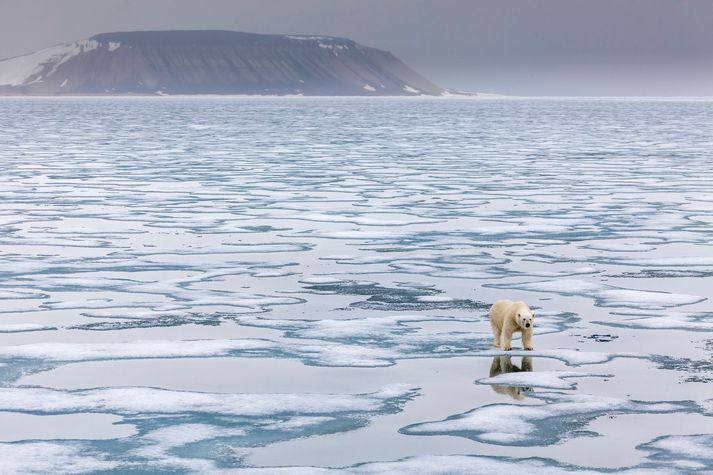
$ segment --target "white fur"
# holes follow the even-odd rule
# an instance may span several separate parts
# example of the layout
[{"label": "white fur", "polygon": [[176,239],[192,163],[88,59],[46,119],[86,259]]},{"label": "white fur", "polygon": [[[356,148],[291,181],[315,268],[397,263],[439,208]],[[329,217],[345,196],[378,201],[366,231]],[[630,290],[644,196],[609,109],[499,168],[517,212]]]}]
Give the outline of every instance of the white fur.
[{"label": "white fur", "polygon": [[522,341],[524,350],[533,350],[532,342],[532,338],[534,326],[534,315],[528,305],[521,301],[515,302],[503,299],[495,302],[492,306],[489,313],[490,321],[494,337],[494,346],[502,349],[508,351],[512,349],[512,335],[516,332],[522,332]]}]

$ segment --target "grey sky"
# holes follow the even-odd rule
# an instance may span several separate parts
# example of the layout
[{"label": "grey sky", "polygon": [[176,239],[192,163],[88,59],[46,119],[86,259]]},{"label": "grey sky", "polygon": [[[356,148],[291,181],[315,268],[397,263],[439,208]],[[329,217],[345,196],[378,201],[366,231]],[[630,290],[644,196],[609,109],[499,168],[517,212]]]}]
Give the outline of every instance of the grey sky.
[{"label": "grey sky", "polygon": [[367,45],[389,50],[423,74],[445,87],[488,92],[533,95],[713,95],[713,0],[60,0],[0,0],[0,57],[9,57],[102,32],[150,29],[226,29],[263,33],[320,34],[348,37]]}]

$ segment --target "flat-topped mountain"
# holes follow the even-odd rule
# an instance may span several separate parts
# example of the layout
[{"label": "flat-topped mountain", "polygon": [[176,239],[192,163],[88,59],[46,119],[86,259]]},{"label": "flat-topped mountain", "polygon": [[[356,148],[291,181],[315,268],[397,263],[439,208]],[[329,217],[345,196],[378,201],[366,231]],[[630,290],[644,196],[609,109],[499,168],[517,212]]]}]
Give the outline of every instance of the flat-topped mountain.
[{"label": "flat-topped mountain", "polygon": [[268,35],[228,31],[188,30],[184,31],[142,31],[99,34],[90,38],[50,47],[37,52],[0,61],[0,94],[12,95],[109,94],[243,94],[266,95],[441,95],[449,93],[417,73],[389,52],[361,45],[349,39],[318,36]]}]

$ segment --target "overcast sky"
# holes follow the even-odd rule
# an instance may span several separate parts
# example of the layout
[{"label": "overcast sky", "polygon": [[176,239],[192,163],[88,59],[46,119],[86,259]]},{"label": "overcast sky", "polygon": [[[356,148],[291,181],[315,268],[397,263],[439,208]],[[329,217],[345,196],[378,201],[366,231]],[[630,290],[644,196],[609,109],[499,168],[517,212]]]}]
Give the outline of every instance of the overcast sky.
[{"label": "overcast sky", "polygon": [[101,32],[158,29],[226,29],[262,33],[317,34],[347,37],[367,45],[389,50],[424,75],[443,86],[465,90],[524,95],[713,95],[713,0],[60,0],[0,0],[0,57],[15,56],[61,42],[82,38]]}]

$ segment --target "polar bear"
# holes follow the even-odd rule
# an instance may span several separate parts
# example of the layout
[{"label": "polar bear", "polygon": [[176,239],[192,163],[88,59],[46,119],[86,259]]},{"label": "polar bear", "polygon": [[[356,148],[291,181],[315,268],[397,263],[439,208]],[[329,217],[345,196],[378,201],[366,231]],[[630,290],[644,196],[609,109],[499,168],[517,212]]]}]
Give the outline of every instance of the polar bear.
[{"label": "polar bear", "polygon": [[514,332],[522,332],[522,342],[524,350],[533,350],[532,339],[534,324],[534,315],[528,305],[520,301],[514,302],[504,299],[495,302],[492,306],[489,313],[490,322],[494,337],[494,346],[506,351],[512,350],[512,336]]}]

